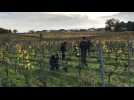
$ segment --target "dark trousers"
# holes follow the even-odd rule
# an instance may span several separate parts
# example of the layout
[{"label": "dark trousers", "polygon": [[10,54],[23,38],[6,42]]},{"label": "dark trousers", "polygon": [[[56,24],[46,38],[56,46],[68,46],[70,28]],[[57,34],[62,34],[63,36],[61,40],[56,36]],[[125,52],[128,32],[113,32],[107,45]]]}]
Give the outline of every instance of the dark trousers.
[{"label": "dark trousers", "polygon": [[87,52],[85,51],[81,51],[81,64],[83,65],[87,65],[87,58],[86,60],[87,56]]},{"label": "dark trousers", "polygon": [[50,67],[51,65],[50,70],[58,70],[59,69],[59,65],[57,64],[51,64]]},{"label": "dark trousers", "polygon": [[62,52],[62,60],[65,60],[65,52]]}]

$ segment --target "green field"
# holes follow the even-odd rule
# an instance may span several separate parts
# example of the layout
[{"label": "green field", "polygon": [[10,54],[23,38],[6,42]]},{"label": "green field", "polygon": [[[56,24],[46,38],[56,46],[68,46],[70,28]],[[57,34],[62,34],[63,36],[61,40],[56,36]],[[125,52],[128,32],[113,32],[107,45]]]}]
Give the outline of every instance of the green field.
[{"label": "green field", "polygon": [[[3,87],[47,87],[98,87],[102,86],[102,79],[99,77],[101,76],[100,61],[98,55],[98,51],[96,45],[96,41],[99,40],[101,41],[101,47],[103,51],[104,65],[104,72],[103,78],[106,86],[113,86],[118,87],[122,86],[126,87],[130,86],[134,86],[134,70],[133,66],[134,55],[133,53],[134,41],[132,41],[132,46],[131,49],[133,50],[128,52],[128,40],[133,40],[133,32],[127,33],[99,33],[94,33],[53,33],[47,34],[49,33],[44,33],[42,37],[38,34],[1,34],[0,37],[0,86]],[[80,58],[75,56],[73,52],[73,44],[79,44],[82,36],[86,36],[91,38],[92,46],[87,58],[88,64],[86,68],[79,70],[80,61],[79,60]],[[68,42],[68,47],[67,58],[65,62],[60,61],[60,69],[56,71],[49,71],[49,67],[48,60],[51,54],[57,52],[60,54],[59,49],[61,42],[65,40]],[[112,53],[111,53],[107,43],[107,39],[112,41]],[[64,67],[67,67],[68,72],[64,72]]]}]

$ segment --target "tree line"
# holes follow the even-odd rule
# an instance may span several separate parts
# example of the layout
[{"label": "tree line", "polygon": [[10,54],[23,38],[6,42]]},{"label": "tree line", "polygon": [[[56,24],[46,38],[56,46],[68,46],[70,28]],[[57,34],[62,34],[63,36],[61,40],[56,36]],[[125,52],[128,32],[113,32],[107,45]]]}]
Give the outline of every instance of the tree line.
[{"label": "tree line", "polygon": [[9,29],[0,28],[0,33],[11,33],[13,32]]},{"label": "tree line", "polygon": [[8,33],[17,33],[18,31],[16,29],[12,30],[10,29],[0,28],[0,34],[1,34],[5,33],[3,34]]},{"label": "tree line", "polygon": [[105,29],[107,31],[120,31],[118,32],[123,31],[134,31],[134,21],[127,21],[129,22],[120,21],[117,19],[111,18],[113,19],[108,19],[105,24],[106,24]]}]

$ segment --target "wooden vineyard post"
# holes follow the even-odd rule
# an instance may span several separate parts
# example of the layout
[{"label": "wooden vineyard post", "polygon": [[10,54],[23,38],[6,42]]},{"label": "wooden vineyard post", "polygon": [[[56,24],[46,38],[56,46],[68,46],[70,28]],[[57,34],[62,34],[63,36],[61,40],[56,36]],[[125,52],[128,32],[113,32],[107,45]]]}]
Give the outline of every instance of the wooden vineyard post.
[{"label": "wooden vineyard post", "polygon": [[110,55],[110,60],[112,57],[112,43],[113,42],[109,41],[109,47],[110,53],[109,51]]},{"label": "wooden vineyard post", "polygon": [[[49,39],[48,44],[48,59],[50,59],[51,55],[51,43],[50,45],[51,41]],[[48,62],[49,70],[50,71],[51,71],[51,67],[49,63]]]},{"label": "wooden vineyard post", "polygon": [[[16,57],[17,53],[17,50],[15,46],[15,62],[13,63],[15,63],[14,67],[16,74],[18,73],[17,66],[17,55]],[[16,44],[15,45],[16,47]]]},{"label": "wooden vineyard post", "polygon": [[[2,77],[0,77],[0,87],[2,87]],[[1,43],[0,45],[0,54],[1,52]],[[0,62],[1,65],[1,60]],[[1,55],[0,58],[1,59]]]},{"label": "wooden vineyard post", "polygon": [[[5,57],[5,61],[4,61],[6,65],[6,73],[8,79],[9,73],[9,68],[7,59]],[[4,53],[8,53],[8,48],[9,50],[8,46],[8,43],[6,43],[6,52]],[[5,54],[6,56],[7,58],[7,54]]]},{"label": "wooden vineyard post", "polygon": [[[112,60],[113,58],[112,59],[113,47],[111,39],[108,44],[109,54],[109,60]],[[110,70],[110,72],[108,72],[108,86],[112,85],[111,84],[111,77],[113,74],[115,70],[116,72],[117,67],[115,67],[115,68]],[[117,65],[118,65],[118,64],[117,63]]]},{"label": "wooden vineyard post", "polygon": [[11,82],[10,84],[9,72],[10,68],[9,63],[9,42],[7,42],[5,46],[6,46],[5,51],[5,57],[4,61],[5,59],[4,63],[6,66],[6,77],[8,78],[6,78],[9,83],[6,84],[9,86],[10,86]]},{"label": "wooden vineyard post", "polygon": [[100,75],[101,83],[102,87],[105,87],[105,82],[104,78],[105,74],[104,69],[104,61],[102,48],[100,42],[101,41],[98,41],[97,46],[98,51],[98,55],[100,66],[99,65]]},{"label": "wooden vineyard post", "polygon": [[39,58],[40,56],[39,62],[40,66],[40,70],[42,70],[42,65],[43,57],[43,53],[42,40],[42,34],[40,34],[39,47],[40,51],[39,49],[40,53]]},{"label": "wooden vineyard post", "polygon": [[131,75],[130,70],[131,66],[131,62],[132,50],[132,41],[130,39],[128,42],[128,83],[130,87],[131,85]]},{"label": "wooden vineyard post", "polygon": [[[9,72],[8,59],[7,61],[8,55],[7,57],[8,49],[8,44],[6,42],[5,45],[2,45],[5,46],[5,52],[4,50],[3,53],[4,54],[2,64],[5,65],[5,69],[6,77],[4,80],[7,82],[5,83],[4,81],[4,86],[9,86],[10,82],[9,84]],[[2,84],[3,84],[3,83],[2,82]],[[4,48],[4,47],[3,47],[3,48]]]},{"label": "wooden vineyard post", "polygon": [[78,79],[80,79],[82,67],[83,67],[82,64],[81,59],[81,51],[79,51],[79,54],[80,56],[78,57],[79,59],[78,72]]},{"label": "wooden vineyard post", "polygon": [[40,68],[39,72],[40,70],[39,74],[40,72],[39,79],[43,84],[43,86],[46,86],[46,77],[44,71],[44,47],[42,39],[43,40],[42,34],[40,34],[40,39],[39,43],[40,53],[39,58],[40,56],[39,62]]},{"label": "wooden vineyard post", "polygon": [[78,80],[80,78],[82,65],[81,62],[81,57],[79,57],[79,61],[78,72]]},{"label": "wooden vineyard post", "polygon": [[[24,51],[27,47],[27,46],[23,44],[22,47],[23,45],[23,49],[22,53],[23,55],[21,63],[23,64],[22,68],[23,66],[23,69],[21,69],[23,74],[25,78],[25,82],[27,87],[28,87],[32,86],[30,84],[29,77],[29,73],[28,69],[25,68],[27,61],[25,51]],[[28,45],[29,45],[29,44],[28,43]]]}]

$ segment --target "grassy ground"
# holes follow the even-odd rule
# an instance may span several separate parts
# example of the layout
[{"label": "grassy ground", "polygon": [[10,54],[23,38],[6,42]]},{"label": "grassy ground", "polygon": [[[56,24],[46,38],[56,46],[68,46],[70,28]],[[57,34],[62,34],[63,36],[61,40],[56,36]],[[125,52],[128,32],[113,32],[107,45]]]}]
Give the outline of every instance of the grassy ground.
[{"label": "grassy ground", "polygon": [[[65,71],[61,69],[57,71],[50,72],[48,69],[48,58],[50,55],[49,51],[51,50],[47,48],[45,48],[45,57],[43,60],[42,70],[39,70],[40,63],[38,62],[33,66],[35,66],[35,70],[31,70],[25,73],[21,74],[15,72],[14,69],[15,65],[10,65],[10,66],[3,64],[0,65],[0,80],[3,80],[0,85],[2,86],[6,85],[7,86],[30,86],[34,87],[39,86],[58,87],[78,87],[76,86],[82,87],[89,86],[87,87],[94,86],[101,86],[101,83],[99,69],[99,64],[97,54],[93,53],[92,52],[90,56],[88,56],[88,67],[85,69],[81,70],[81,75],[79,75],[78,71],[79,70],[75,67],[79,65],[79,59],[73,55],[72,54],[68,56],[69,60],[68,61],[67,68],[68,66],[68,72],[65,72]],[[114,55],[112,59],[109,59],[107,55],[104,55],[105,59],[105,72],[106,70],[105,77],[105,81],[109,86],[128,86],[128,75],[127,71],[124,70],[124,66],[123,62],[128,60],[127,59],[126,57],[124,60],[121,60],[121,64],[116,64],[114,60]],[[39,35],[35,34],[30,34],[28,35],[24,34],[20,35],[14,34],[1,34],[0,37],[0,41],[2,42],[13,41],[17,43],[20,41],[24,42],[25,41],[34,41],[32,42],[39,40]],[[110,40],[108,39],[115,40],[120,40],[133,39],[133,33],[114,33],[116,34],[110,33],[95,33],[96,36],[92,36],[91,39]],[[56,40],[78,40],[83,36],[89,36],[88,33],[79,33],[79,35],[74,33],[75,35],[70,34],[66,33],[59,38],[59,35],[52,33],[50,34],[52,35],[46,34],[43,35],[43,40],[47,40],[51,41]],[[111,80],[109,84],[108,83],[108,75],[111,70],[114,69],[115,66],[119,67],[117,69],[111,77]],[[131,84],[133,87],[134,83],[134,79],[133,76],[134,69],[132,67],[131,72],[132,70],[131,77]],[[53,48],[53,52],[54,51],[56,50],[55,45]],[[61,68],[66,65],[61,64]],[[7,68],[8,66],[8,70],[7,72]],[[6,77],[7,75],[8,73],[8,77]],[[134,64],[133,61],[132,64]]]},{"label": "grassy ground", "polygon": [[[66,64],[66,65],[68,69],[68,73],[61,69],[65,66],[64,64],[63,66],[61,62],[60,64],[60,70],[54,71],[49,71],[48,68],[48,57],[50,56],[49,53],[49,48],[47,51],[45,47],[45,56],[41,62],[42,64],[41,70],[39,70],[40,68],[40,62],[36,61],[35,66],[34,64],[35,69],[34,70],[30,70],[21,74],[15,72],[14,69],[15,66],[11,64],[10,65],[10,66],[3,64],[0,65],[1,67],[0,69],[2,73],[0,73],[1,78],[5,78],[5,84],[9,83],[8,84],[7,86],[30,86],[34,87],[39,86],[46,86],[43,84],[45,84],[49,87],[75,87],[79,86],[80,87],[101,86],[101,82],[99,72],[99,65],[98,58],[96,54],[92,52],[90,56],[88,56],[88,66],[86,69],[82,69],[81,71],[81,75],[79,75],[78,71],[79,70],[75,67],[79,65],[79,58],[75,57],[75,55],[71,54],[68,55],[68,64]],[[108,85],[108,75],[107,75],[114,67],[118,67],[117,69],[111,77],[110,87],[111,86],[128,86],[128,75],[127,71],[124,71],[124,66],[119,64],[116,64],[114,60],[114,55],[111,61],[111,58],[110,61],[108,57],[105,53],[104,57],[105,59],[105,73],[106,71],[105,80]],[[133,77],[131,79],[131,84],[133,85],[134,82]],[[8,68],[8,80],[6,79],[7,73],[7,66]],[[121,60],[121,62],[126,61],[127,61],[127,58]],[[134,70],[132,67],[132,73]],[[133,73],[132,74],[131,76],[133,76]],[[40,53],[39,50],[38,53]],[[33,59],[35,59],[34,57]]]}]

